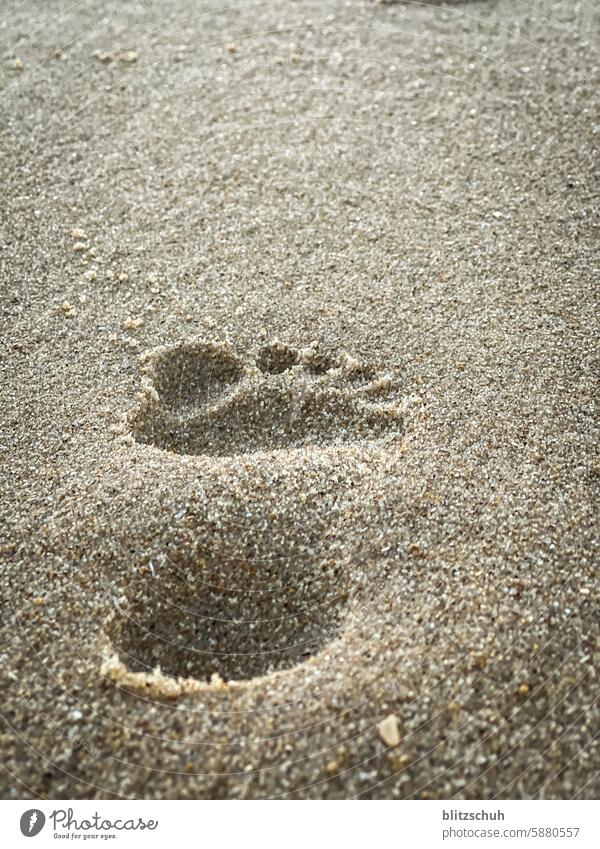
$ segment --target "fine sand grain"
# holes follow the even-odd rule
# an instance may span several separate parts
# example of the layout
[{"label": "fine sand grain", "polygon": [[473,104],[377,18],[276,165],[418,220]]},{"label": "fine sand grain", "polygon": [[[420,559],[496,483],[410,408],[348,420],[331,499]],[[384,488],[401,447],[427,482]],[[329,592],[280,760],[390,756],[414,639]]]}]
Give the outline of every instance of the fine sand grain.
[{"label": "fine sand grain", "polygon": [[593,667],[598,643],[598,227],[600,108],[599,16],[590,2],[499,0],[441,3],[310,2],[38,3],[28,0],[0,13],[2,312],[1,688],[2,797],[585,798],[598,796],[598,689]]}]

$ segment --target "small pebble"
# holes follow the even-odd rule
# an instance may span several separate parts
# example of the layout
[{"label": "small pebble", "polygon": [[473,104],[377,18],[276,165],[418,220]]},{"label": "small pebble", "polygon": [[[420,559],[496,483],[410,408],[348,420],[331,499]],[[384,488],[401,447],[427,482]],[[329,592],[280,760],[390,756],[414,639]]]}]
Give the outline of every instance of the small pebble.
[{"label": "small pebble", "polygon": [[144,322],[142,318],[138,317],[134,318],[130,317],[123,322],[123,329],[128,330],[134,330],[140,328]]},{"label": "small pebble", "polygon": [[399,729],[398,718],[393,714],[391,714],[380,722],[377,727],[378,732],[380,737],[385,744],[390,747],[398,745],[401,739]]}]

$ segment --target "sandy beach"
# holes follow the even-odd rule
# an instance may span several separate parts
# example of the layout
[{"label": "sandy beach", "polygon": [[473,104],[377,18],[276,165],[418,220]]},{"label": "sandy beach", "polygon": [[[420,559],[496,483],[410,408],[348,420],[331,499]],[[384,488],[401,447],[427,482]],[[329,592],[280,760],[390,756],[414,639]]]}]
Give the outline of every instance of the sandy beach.
[{"label": "sandy beach", "polygon": [[1,307],[0,409],[2,421],[0,727],[1,798],[585,799],[598,797],[598,499],[600,12],[590,2],[491,0],[440,3],[312,2],[44,2],[26,0],[0,12]]}]

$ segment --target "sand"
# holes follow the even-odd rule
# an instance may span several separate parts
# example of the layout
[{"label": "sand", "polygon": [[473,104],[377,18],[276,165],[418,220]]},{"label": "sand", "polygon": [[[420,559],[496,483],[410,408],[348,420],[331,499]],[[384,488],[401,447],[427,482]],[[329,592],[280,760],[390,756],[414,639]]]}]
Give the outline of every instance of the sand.
[{"label": "sand", "polygon": [[2,345],[1,653],[3,798],[588,798],[598,795],[597,611],[598,501],[598,142],[600,138],[598,16],[591,3],[487,1],[441,4],[350,2],[194,3],[52,3],[23,2],[1,15]]}]

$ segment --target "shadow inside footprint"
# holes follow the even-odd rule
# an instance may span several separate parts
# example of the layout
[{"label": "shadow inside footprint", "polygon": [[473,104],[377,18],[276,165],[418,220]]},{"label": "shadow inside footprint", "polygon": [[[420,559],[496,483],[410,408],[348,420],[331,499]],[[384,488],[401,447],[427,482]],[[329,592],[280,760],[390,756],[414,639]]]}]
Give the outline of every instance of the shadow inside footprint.
[{"label": "shadow inside footprint", "polygon": [[223,456],[276,450],[390,440],[402,435],[404,427],[399,397],[393,393],[399,388],[389,376],[375,374],[374,370],[344,355],[334,359],[321,353],[314,347],[295,349],[276,342],[262,348],[255,359],[234,353],[225,343],[198,343],[156,349],[143,356],[145,378],[138,405],[129,416],[129,425],[136,441],[179,453]]},{"label": "shadow inside footprint", "polygon": [[111,635],[113,646],[132,672],[149,673],[158,666],[165,675],[187,677],[206,682],[216,673],[222,680],[244,680],[290,667],[307,659],[337,635],[344,615],[348,592],[343,572],[330,561],[316,561],[299,575],[297,562],[254,563],[230,560],[227,564],[230,578],[224,579],[221,564],[177,570],[169,563],[135,578],[127,589],[129,604],[117,619],[118,627]]},{"label": "shadow inside footprint", "polygon": [[209,406],[226,397],[234,388],[244,373],[241,364],[223,348],[218,346],[204,346],[182,345],[171,349],[169,355],[153,359],[153,382],[159,390],[162,404],[172,410],[194,410],[203,406]]},{"label": "shadow inside footprint", "polygon": [[265,346],[259,351],[257,362],[259,369],[263,372],[269,374],[279,374],[290,369],[298,363],[298,352],[292,348],[279,343],[273,343],[273,344]]}]

